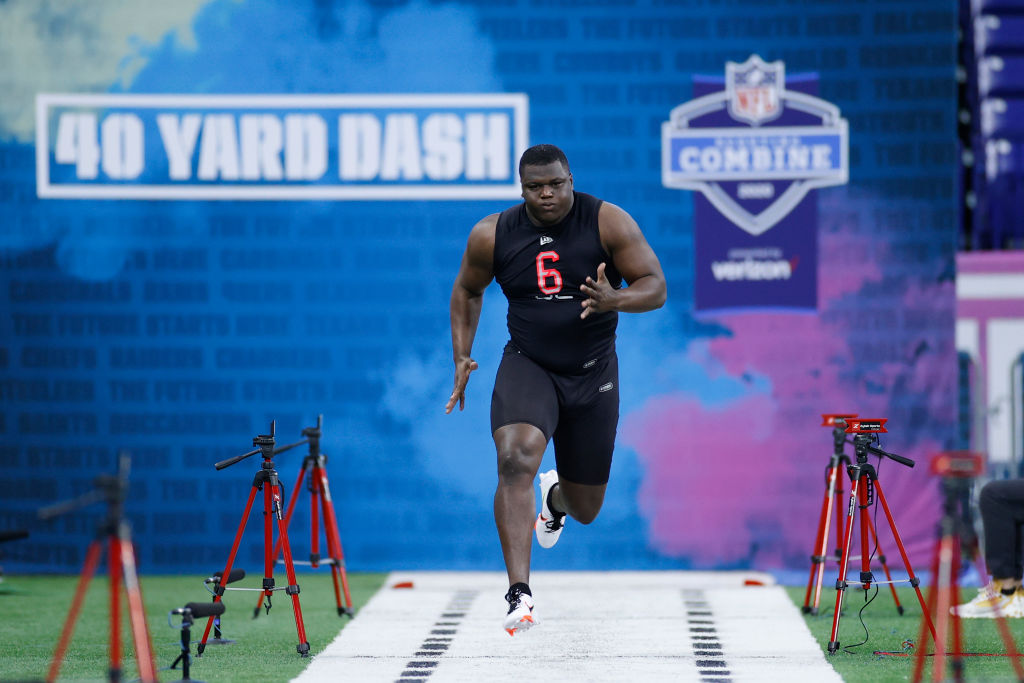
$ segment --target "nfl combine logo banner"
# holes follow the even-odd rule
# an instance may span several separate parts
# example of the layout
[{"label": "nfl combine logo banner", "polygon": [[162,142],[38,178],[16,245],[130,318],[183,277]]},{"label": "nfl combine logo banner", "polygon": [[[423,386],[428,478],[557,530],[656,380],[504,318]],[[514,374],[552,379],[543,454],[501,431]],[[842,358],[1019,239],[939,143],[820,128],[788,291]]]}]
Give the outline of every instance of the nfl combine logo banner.
[{"label": "nfl combine logo banner", "polygon": [[662,128],[662,180],[665,187],[699,191],[695,199],[695,301],[697,310],[770,307],[817,308],[817,206],[807,198],[813,189],[848,183],[848,126],[836,106],[817,97],[817,76],[796,76],[787,81],[783,61],[767,63],[754,54],[742,64],[727,61],[723,78],[694,78],[694,99],[674,108]]}]

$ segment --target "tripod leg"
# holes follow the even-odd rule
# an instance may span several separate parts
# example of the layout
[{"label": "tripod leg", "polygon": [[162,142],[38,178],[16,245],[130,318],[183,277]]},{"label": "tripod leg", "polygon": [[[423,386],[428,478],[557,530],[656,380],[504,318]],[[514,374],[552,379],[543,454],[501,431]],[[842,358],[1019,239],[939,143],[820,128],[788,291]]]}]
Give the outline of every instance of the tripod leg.
[{"label": "tripod leg", "polygon": [[997,626],[1004,644],[1006,652],[1009,657],[1018,681],[1024,681],[1024,666],[1021,664],[1019,651],[1017,649],[1014,640],[1004,616],[1001,615],[996,618]]},{"label": "tripod leg", "polygon": [[221,622],[219,616],[215,616],[213,623],[213,628],[214,642],[218,642],[222,640]]},{"label": "tripod leg", "polygon": [[899,615],[903,615],[905,611],[900,601],[888,566],[886,557],[877,534],[873,521],[869,520],[869,530],[876,549],[878,550],[878,558],[890,588],[891,593]]},{"label": "tripod leg", "polygon": [[[954,670],[954,679],[959,683],[963,680],[963,672],[964,668],[963,653],[962,625],[959,619],[953,618],[952,622],[953,651],[951,665]],[[953,535],[953,545],[952,570],[950,574],[949,593],[950,605],[959,605],[958,577],[961,569],[960,562],[962,555],[962,549],[959,535]],[[946,614],[949,615],[949,607],[946,607]]]},{"label": "tripod leg", "polygon": [[933,680],[941,680],[940,676],[944,677],[947,652],[949,613],[951,605],[950,588],[952,577],[954,544],[952,536],[947,533],[942,536],[939,545],[939,561],[938,572],[935,578],[937,588],[936,592],[934,629],[935,649],[933,663]]},{"label": "tripod leg", "polygon": [[[314,468],[310,489],[311,489],[311,521],[310,562],[312,568],[319,568],[320,561],[319,544],[319,501],[320,497],[319,484],[316,472],[316,468]],[[328,546],[328,554],[331,549]]]},{"label": "tripod leg", "polygon": [[310,558],[312,568],[318,568],[320,559],[319,548],[319,514],[322,509],[323,515],[328,557],[333,560],[330,564],[332,581],[336,600],[336,606],[339,615],[344,613],[341,603],[341,599],[338,582],[337,556],[332,545],[327,513],[327,502],[324,501],[323,505],[317,505],[322,496],[321,476],[323,471],[315,462],[312,471],[310,484],[311,498],[311,553]]},{"label": "tripod leg", "polygon": [[[225,569],[222,573],[220,582],[216,586],[213,602],[220,602],[230,575],[232,566],[234,561],[259,487],[254,484],[251,489],[242,517],[240,524],[237,530]],[[197,647],[197,656],[202,657],[213,623],[214,616],[209,616],[201,641]]]},{"label": "tripod leg", "polygon": [[837,472],[835,498],[836,539],[837,545],[834,552],[834,558],[838,565],[840,561],[842,550],[841,545],[843,541],[843,507],[845,499],[843,484],[844,479],[841,470],[844,469],[840,466],[838,474]]},{"label": "tripod leg", "polygon": [[127,525],[122,524],[119,533],[120,562],[128,604],[136,659],[140,679],[144,683],[149,683],[157,681],[156,669],[151,641],[145,614],[145,609],[135,562],[134,548],[129,536]]},{"label": "tripod leg", "polygon": [[57,678],[84,599],[88,584],[95,572],[99,559],[101,548],[100,542],[97,540],[92,542],[88,548],[86,556],[70,609],[65,621],[47,676],[48,683],[54,683]]},{"label": "tripod leg", "polygon": [[875,484],[876,494],[885,514],[911,583],[914,588],[923,612],[922,618],[926,621],[933,638],[935,638],[935,629],[920,589],[920,580],[914,575],[913,570],[885,497],[880,483],[876,479]]},{"label": "tripod leg", "polygon": [[[327,539],[328,551],[333,560],[332,567],[332,576],[335,586],[336,599],[339,615],[346,613],[351,617],[353,613],[353,606],[346,575],[344,555],[340,539],[335,510],[330,492],[326,471],[323,467],[315,467],[314,473],[321,496],[324,519],[325,534]],[[338,584],[339,578],[344,594],[345,606],[343,609],[338,591]]]},{"label": "tripod leg", "polygon": [[849,561],[849,553],[854,521],[854,514],[858,497],[858,491],[861,473],[858,468],[853,475],[845,528],[842,538],[842,552],[840,558],[839,576],[836,583],[837,594],[832,628],[828,645],[828,653],[833,654],[839,650],[839,642],[837,637],[844,593],[847,587],[846,579]]},{"label": "tripod leg", "polygon": [[[912,683],[920,683],[927,655],[925,646],[928,626],[926,621],[922,618],[916,644],[914,668],[912,679]],[[931,564],[931,574],[934,578],[932,584],[929,588],[925,609],[927,614],[931,614],[934,609],[938,587],[939,565],[939,560],[941,552],[941,535],[936,541]]]},{"label": "tripod leg", "polygon": [[291,598],[299,642],[297,650],[302,657],[308,656],[310,648],[306,634],[299,599],[299,591],[291,552],[287,534],[287,529],[280,514],[280,498],[277,485],[268,484],[267,488],[271,490],[273,499],[276,506],[267,509],[271,511],[276,510],[282,551],[284,556],[287,577],[289,582],[286,592]]},{"label": "tripod leg", "polygon": [[120,549],[120,541],[117,537],[112,535],[109,539],[109,554],[108,561],[110,614],[108,623],[109,629],[109,678],[112,683],[116,683],[121,680],[120,604],[120,584],[121,576]]},{"label": "tripod leg", "polygon": [[279,497],[272,482],[267,482],[264,486],[264,559],[265,568],[262,586],[264,595],[266,599],[266,608],[269,613],[275,584],[273,573],[275,561],[272,550],[274,546],[273,535],[273,528],[274,518],[279,510]]},{"label": "tripod leg", "polygon": [[[835,487],[836,467],[830,467],[827,476],[826,490],[820,516],[813,553],[811,557],[811,568],[802,612],[817,615],[823,578],[826,547],[828,542],[828,529],[831,522],[830,518],[833,501],[833,492]],[[812,592],[814,597],[811,604]]]},{"label": "tripod leg", "polygon": [[[290,521],[292,517],[295,506],[300,494],[303,481],[308,471],[308,465],[304,462],[300,470],[290,498],[284,520],[286,527],[290,525]],[[276,563],[280,550],[280,538],[274,546],[274,560]]]},{"label": "tripod leg", "polygon": [[[303,480],[307,472],[307,465],[305,460],[299,472],[290,500],[285,517],[285,527],[289,526],[296,502],[297,501]],[[263,603],[264,594],[260,593],[253,614],[254,619],[258,617]],[[273,562],[276,562],[280,552],[280,537],[273,549]]]},{"label": "tripod leg", "polygon": [[182,680],[190,680],[190,623],[188,624],[182,624],[181,637],[181,654],[170,667],[172,670],[179,659],[182,663]]},{"label": "tripod leg", "polygon": [[870,517],[868,495],[868,482],[859,488],[859,502],[861,557],[861,565],[860,582],[863,590],[868,590],[874,579],[870,568],[870,546],[869,539]]}]

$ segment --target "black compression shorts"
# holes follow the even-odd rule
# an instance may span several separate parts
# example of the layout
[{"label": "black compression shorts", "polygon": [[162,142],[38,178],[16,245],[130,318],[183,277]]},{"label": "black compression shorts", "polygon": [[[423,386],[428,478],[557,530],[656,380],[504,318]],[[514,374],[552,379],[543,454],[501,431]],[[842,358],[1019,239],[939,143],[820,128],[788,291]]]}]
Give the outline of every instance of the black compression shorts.
[{"label": "black compression shorts", "polygon": [[600,485],[608,482],[619,413],[618,365],[616,353],[594,361],[594,365],[581,375],[564,375],[551,372],[541,367],[509,343],[506,347],[496,377],[491,406],[491,434],[501,427],[515,423],[528,423],[540,429],[546,439],[554,439],[556,466],[560,477],[575,484]]}]

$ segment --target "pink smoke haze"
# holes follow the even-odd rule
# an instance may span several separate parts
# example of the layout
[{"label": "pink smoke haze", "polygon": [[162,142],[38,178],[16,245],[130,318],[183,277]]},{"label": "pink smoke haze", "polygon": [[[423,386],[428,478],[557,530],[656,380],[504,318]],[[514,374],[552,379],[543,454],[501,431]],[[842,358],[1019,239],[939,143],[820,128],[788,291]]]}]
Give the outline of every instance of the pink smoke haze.
[{"label": "pink smoke haze", "polygon": [[[688,559],[694,566],[748,566],[765,569],[808,566],[825,491],[825,471],[832,453],[832,430],[821,426],[821,412],[852,412],[864,417],[890,417],[891,435],[883,435],[881,446],[918,461],[913,470],[884,458],[878,476],[915,570],[927,569],[939,508],[937,484],[928,473],[928,461],[941,445],[920,428],[915,438],[897,413],[902,395],[926,396],[924,421],[949,420],[956,383],[952,336],[953,291],[951,285],[907,286],[903,293],[882,299],[875,293],[868,306],[859,306],[857,295],[865,285],[882,279],[881,255],[865,252],[863,238],[839,231],[821,235],[819,283],[819,314],[774,312],[724,314],[715,319],[732,333],[706,342],[709,357],[733,382],[752,377],[765,378],[770,393],[752,394],[722,405],[704,405],[696,395],[683,392],[653,397],[640,409],[623,417],[621,432],[622,442],[636,450],[646,469],[638,501],[650,525],[650,542],[660,553]],[[890,568],[903,568],[880,506],[877,519],[883,551],[889,556]],[[877,361],[857,364],[857,354],[880,354]],[[833,519],[830,546],[838,544]],[[872,327],[879,318],[884,321],[877,334]]]},{"label": "pink smoke haze", "polygon": [[643,513],[651,522],[651,538],[660,551],[671,556],[687,555],[707,564],[732,564],[747,556],[751,539],[746,523],[753,503],[765,499],[760,490],[765,484],[764,474],[758,464],[769,461],[768,425],[774,422],[772,401],[765,396],[752,396],[719,411],[706,409],[693,399],[671,396],[653,400],[624,425],[623,434],[629,444],[644,457],[647,473],[639,498]]}]

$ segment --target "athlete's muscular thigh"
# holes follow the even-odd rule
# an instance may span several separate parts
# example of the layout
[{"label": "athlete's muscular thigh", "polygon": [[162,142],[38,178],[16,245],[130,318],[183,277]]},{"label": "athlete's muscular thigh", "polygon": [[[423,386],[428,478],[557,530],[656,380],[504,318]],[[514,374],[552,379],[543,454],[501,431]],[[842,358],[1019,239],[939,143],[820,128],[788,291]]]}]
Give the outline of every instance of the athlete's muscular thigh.
[{"label": "athlete's muscular thigh", "polygon": [[491,402],[491,429],[497,443],[497,433],[500,428],[517,424],[531,425],[541,432],[545,441],[551,437],[558,423],[559,415],[558,399],[554,382],[547,372],[509,343],[504,352],[496,377]]}]

